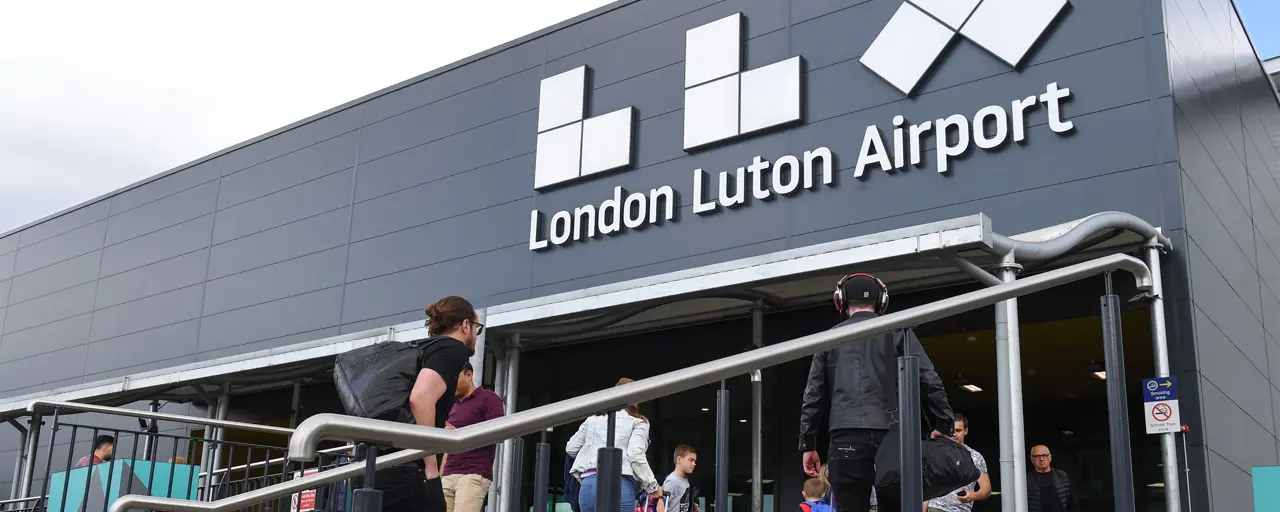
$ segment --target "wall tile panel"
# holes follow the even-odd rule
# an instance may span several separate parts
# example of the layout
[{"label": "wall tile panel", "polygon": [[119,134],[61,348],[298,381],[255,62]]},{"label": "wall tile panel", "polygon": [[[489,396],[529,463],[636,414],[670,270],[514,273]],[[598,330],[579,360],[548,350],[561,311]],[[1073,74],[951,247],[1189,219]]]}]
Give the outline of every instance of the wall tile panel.
[{"label": "wall tile panel", "polygon": [[0,362],[12,361],[85,344],[89,339],[89,330],[92,316],[89,312],[80,315],[19,331],[6,334],[0,337]]},{"label": "wall tile panel", "polygon": [[223,177],[217,199],[218,208],[223,209],[321,178],[353,166],[359,139],[358,132],[350,132]]},{"label": "wall tile panel", "polygon": [[82,314],[93,310],[95,282],[85,284],[20,303],[9,305],[4,329],[6,334]]},{"label": "wall tile panel", "polygon": [[17,303],[78,285],[93,281],[97,278],[99,261],[101,256],[100,251],[95,251],[28,273],[12,278],[12,289],[9,295],[9,302]]},{"label": "wall tile panel", "polygon": [[346,248],[340,247],[210,281],[206,285],[203,314],[207,316],[243,307],[272,301],[342,284],[346,259]]},{"label": "wall tile panel", "polygon": [[222,210],[217,213],[218,220],[214,227],[214,245],[248,235],[338,209],[350,204],[353,170],[348,169],[307,183]]},{"label": "wall tile panel", "polygon": [[17,252],[13,270],[13,275],[20,275],[94,251],[102,247],[106,225],[106,221],[101,220],[24,247]]},{"label": "wall tile panel", "polygon": [[192,252],[207,247],[214,222],[214,215],[208,215],[106,248],[103,252],[100,272],[100,276],[106,277]]},{"label": "wall tile panel", "polygon": [[203,352],[242,345],[253,342],[337,326],[342,305],[342,287],[334,287],[267,303],[208,316],[203,319],[200,334],[199,351]]},{"label": "wall tile panel", "polygon": [[204,279],[205,267],[209,257],[207,249],[202,249],[132,270],[102,278],[98,282],[95,307],[101,309],[152,296],[158,294],[201,283]]},{"label": "wall tile panel", "polygon": [[115,215],[179,193],[216,180],[221,176],[222,158],[216,158],[195,165],[124,192],[112,198],[111,203],[111,215]]},{"label": "wall tile panel", "polygon": [[106,218],[110,208],[108,200],[101,200],[69,212],[63,213],[51,219],[23,230],[19,239],[19,248],[24,248],[86,226]]},{"label": "wall tile panel", "polygon": [[350,214],[350,208],[344,208],[326,213],[219,244],[213,247],[209,261],[208,278],[214,279],[268,265],[331,248],[345,245],[347,239]]},{"label": "wall tile panel", "polygon": [[142,299],[95,311],[91,336],[91,341],[98,341],[143,331],[200,317],[200,307],[203,285],[195,285]]},{"label": "wall tile panel", "polygon": [[112,216],[108,223],[105,244],[111,245],[199,217],[213,213],[217,200],[218,184],[210,182],[116,215]]}]

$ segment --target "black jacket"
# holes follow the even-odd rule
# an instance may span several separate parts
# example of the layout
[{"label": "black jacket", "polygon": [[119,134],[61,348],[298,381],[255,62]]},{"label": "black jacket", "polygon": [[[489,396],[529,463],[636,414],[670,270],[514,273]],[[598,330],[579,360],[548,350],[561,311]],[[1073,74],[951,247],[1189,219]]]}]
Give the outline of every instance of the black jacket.
[{"label": "black jacket", "polygon": [[[1051,470],[1052,479],[1057,498],[1061,505],[1063,510],[1067,512],[1079,512],[1078,500],[1070,478],[1066,473],[1055,468]],[[1033,469],[1027,475],[1028,512],[1037,512],[1041,510],[1041,497],[1037,475]]]},{"label": "black jacket", "polygon": [[[892,334],[854,341],[820,353],[813,358],[803,398],[800,429],[800,451],[816,450],[818,437],[827,432],[842,429],[889,429],[897,420],[897,358],[905,345],[911,354],[919,357],[921,394],[923,409],[922,418],[930,428],[949,435],[954,429],[953,414],[942,382],[914,332],[908,328]],[[875,313],[858,312],[837,327],[876,317]]]}]

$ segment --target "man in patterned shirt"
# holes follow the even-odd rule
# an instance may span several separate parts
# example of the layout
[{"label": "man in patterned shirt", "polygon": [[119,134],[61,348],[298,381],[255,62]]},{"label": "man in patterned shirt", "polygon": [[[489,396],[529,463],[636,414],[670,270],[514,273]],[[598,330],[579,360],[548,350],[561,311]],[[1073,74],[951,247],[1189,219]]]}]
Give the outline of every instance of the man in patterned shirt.
[{"label": "man in patterned shirt", "polygon": [[989,478],[987,465],[983,456],[965,444],[969,426],[967,417],[959,413],[955,413],[955,439],[967,448],[975,465],[981,474],[979,478],[975,483],[952,492],[948,495],[930,500],[927,505],[927,512],[971,512],[973,508],[973,502],[986,500],[991,494],[991,486]]}]

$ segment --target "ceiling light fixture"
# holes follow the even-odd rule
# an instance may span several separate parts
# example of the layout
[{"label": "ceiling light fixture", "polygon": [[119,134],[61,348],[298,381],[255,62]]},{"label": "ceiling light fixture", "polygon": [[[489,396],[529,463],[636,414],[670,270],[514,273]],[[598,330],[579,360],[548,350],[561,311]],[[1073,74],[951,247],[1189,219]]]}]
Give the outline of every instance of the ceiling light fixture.
[{"label": "ceiling light fixture", "polygon": [[982,388],[978,386],[962,375],[960,374],[954,383],[954,386],[969,392],[974,393],[983,392]]},{"label": "ceiling light fixture", "polygon": [[1107,374],[1103,365],[1093,360],[1088,366],[1088,370],[1096,379],[1101,380],[1107,380]]},{"label": "ceiling light fixture", "polygon": [[740,419],[740,423],[747,423],[747,420],[745,419]]},{"label": "ceiling light fixture", "polygon": [[704,412],[708,412],[711,410],[708,408],[701,408],[701,411]]}]

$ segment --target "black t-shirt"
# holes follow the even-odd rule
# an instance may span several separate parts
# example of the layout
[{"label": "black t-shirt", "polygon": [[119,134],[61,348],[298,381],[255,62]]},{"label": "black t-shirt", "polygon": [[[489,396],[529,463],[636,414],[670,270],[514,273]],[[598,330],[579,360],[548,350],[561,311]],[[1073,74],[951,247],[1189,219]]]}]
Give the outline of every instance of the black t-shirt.
[{"label": "black t-shirt", "polygon": [[471,356],[471,352],[462,341],[447,337],[442,337],[420,349],[418,364],[421,369],[432,369],[444,380],[447,388],[435,404],[435,417],[433,426],[440,428],[444,427],[456,398],[457,379],[463,368]]}]

